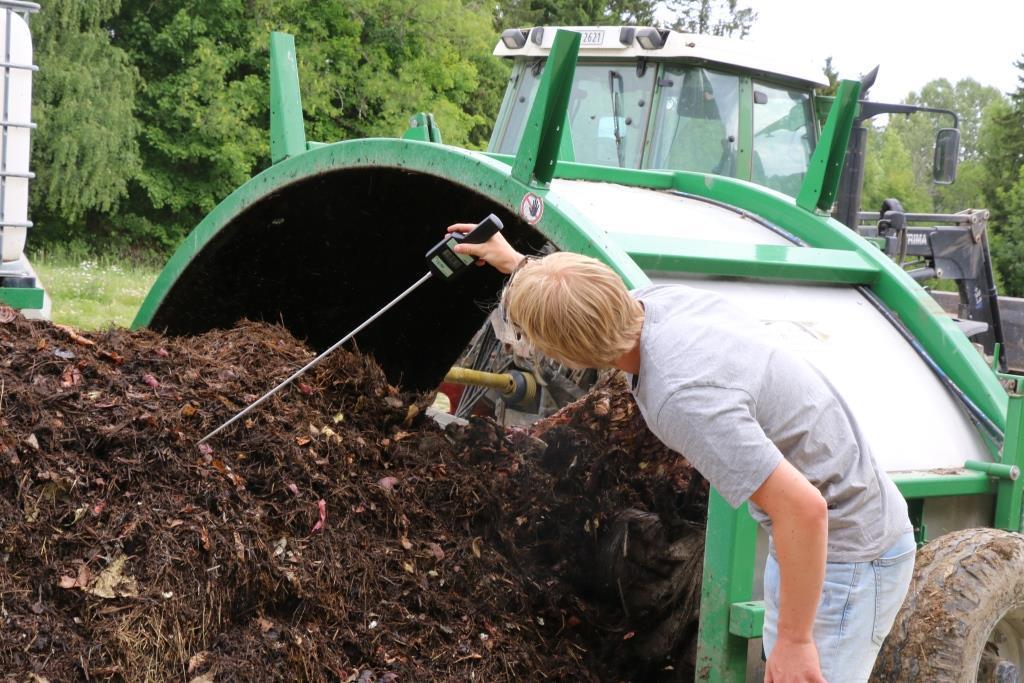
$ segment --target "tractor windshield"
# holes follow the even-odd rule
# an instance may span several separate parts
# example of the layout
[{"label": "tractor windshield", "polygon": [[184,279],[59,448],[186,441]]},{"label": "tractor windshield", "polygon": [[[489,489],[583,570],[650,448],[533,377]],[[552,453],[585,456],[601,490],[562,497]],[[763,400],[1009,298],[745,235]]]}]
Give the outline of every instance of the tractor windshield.
[{"label": "tractor windshield", "polygon": [[736,167],[739,109],[739,77],[688,65],[668,65],[661,83],[662,90],[649,167],[654,168],[686,170],[730,176],[736,176]]},{"label": "tractor windshield", "polygon": [[[582,63],[577,66],[568,112],[575,162],[630,168],[639,168],[655,79],[655,69],[646,69],[640,75],[635,63]],[[515,154],[537,89],[541,64],[527,66],[513,76],[513,101],[508,109],[508,119],[493,151],[505,154]]]},{"label": "tractor windshield", "polygon": [[[807,169],[816,131],[810,89],[768,83],[755,78],[748,72],[731,73],[697,64],[588,61],[577,64],[567,113],[572,144],[572,161],[603,166],[694,171],[746,179],[796,197]],[[497,153],[515,155],[537,92],[545,60],[518,61],[489,148]]]}]

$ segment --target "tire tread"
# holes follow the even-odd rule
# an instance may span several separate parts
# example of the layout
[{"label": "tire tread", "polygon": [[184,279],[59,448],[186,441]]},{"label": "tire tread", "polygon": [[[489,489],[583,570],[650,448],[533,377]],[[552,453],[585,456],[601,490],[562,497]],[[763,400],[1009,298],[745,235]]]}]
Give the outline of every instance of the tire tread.
[{"label": "tire tread", "polygon": [[1024,604],[1024,536],[996,529],[981,528],[952,532],[926,544],[917,554],[914,576],[906,599],[876,660],[872,681],[885,682],[928,681],[932,682],[974,683],[982,650],[993,627],[1012,606]]}]

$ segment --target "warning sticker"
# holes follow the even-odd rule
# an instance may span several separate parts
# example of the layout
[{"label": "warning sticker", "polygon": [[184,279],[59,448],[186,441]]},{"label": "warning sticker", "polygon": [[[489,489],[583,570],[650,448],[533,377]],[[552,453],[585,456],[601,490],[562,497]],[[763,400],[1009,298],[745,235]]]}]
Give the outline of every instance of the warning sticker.
[{"label": "warning sticker", "polygon": [[529,191],[522,199],[520,205],[520,213],[529,225],[536,225],[542,218],[544,211],[544,202],[541,197]]}]

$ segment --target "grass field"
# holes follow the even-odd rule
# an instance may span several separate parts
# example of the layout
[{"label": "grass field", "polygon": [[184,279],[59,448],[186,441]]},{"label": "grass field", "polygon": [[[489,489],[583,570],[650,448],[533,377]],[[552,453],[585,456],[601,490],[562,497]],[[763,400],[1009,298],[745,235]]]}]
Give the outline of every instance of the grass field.
[{"label": "grass field", "polygon": [[141,303],[160,271],[156,266],[133,264],[124,260],[98,257],[72,258],[68,255],[49,256],[44,253],[30,254],[30,259],[53,302],[52,318],[54,322],[67,324],[86,331],[115,326],[127,327],[132,321]]}]

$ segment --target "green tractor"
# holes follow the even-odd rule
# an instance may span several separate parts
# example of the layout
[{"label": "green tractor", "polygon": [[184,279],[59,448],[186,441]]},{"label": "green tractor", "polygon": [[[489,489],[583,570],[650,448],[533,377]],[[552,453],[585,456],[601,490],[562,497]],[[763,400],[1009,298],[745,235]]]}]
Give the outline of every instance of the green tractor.
[{"label": "green tractor", "polygon": [[[1019,377],[1006,373],[980,211],[947,217],[907,215],[893,202],[872,216],[857,213],[863,141],[855,123],[886,108],[859,99],[866,82],[842,81],[834,98],[817,97],[815,88],[825,85],[818,72],[734,41],[637,27],[598,27],[568,30],[541,27],[505,31],[494,53],[513,62],[511,77],[486,153],[446,146],[431,115],[416,115],[403,139],[362,139],[327,144],[305,140],[293,38],[277,33],[271,39],[271,166],[224,199],[183,242],[151,290],[133,324],[187,336],[247,318],[280,321],[323,350],[424,272],[423,255],[448,225],[495,213],[505,224],[505,234],[520,251],[572,250],[602,259],[630,286],[680,282],[718,292],[776,329],[842,392],[881,462],[908,501],[921,550],[916,582],[875,669],[880,680],[1016,681],[1024,665],[1024,539],[1020,533],[1024,413]],[[506,347],[488,317],[502,278],[483,267],[454,285],[430,281],[357,337],[360,349],[373,353],[392,378],[410,389],[433,390],[445,379],[489,385],[451,393],[451,412],[464,415],[486,403],[507,423],[550,412],[584,391],[594,376]],[[701,681],[755,681],[760,669],[761,581],[767,543],[744,507],[735,510],[713,491],[708,512],[699,633],[693,664]],[[958,281],[960,322],[945,313],[917,280],[943,276]],[[956,158],[956,131],[939,133],[937,179],[951,181]],[[909,254],[919,263],[912,273],[902,266]],[[978,336],[991,365],[967,335]],[[838,200],[843,221],[831,217]]]}]

